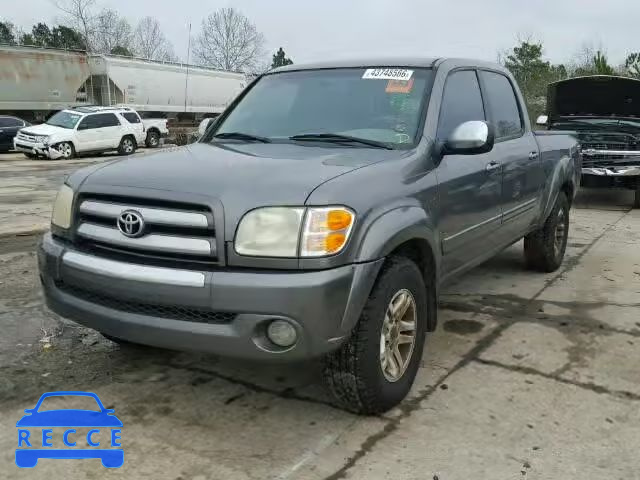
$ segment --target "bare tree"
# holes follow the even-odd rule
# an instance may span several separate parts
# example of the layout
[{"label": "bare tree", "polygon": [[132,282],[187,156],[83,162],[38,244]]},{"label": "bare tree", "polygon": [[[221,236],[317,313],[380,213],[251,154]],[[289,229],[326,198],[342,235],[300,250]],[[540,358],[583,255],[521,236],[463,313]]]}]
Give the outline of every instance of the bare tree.
[{"label": "bare tree", "polygon": [[136,55],[153,60],[172,61],[176,59],[172,45],[166,38],[162,32],[158,20],[152,17],[148,16],[140,20],[133,34],[133,47]]},{"label": "bare tree", "polygon": [[222,69],[235,71],[250,70],[259,61],[263,54],[264,37],[249,19],[233,8],[223,8],[208,16],[202,23],[202,29],[195,41],[194,53],[202,64]]},{"label": "bare tree", "polygon": [[71,27],[81,32],[87,46],[87,50],[92,51],[93,47],[92,41],[94,37],[94,33],[96,17],[94,9],[97,0],[53,0],[53,4],[64,14],[66,23]]},{"label": "bare tree", "polygon": [[91,42],[95,51],[101,53],[112,53],[113,50],[131,52],[133,35],[131,26],[125,18],[120,16],[116,11],[109,9],[104,9],[95,17],[95,27],[93,31],[93,37]]}]

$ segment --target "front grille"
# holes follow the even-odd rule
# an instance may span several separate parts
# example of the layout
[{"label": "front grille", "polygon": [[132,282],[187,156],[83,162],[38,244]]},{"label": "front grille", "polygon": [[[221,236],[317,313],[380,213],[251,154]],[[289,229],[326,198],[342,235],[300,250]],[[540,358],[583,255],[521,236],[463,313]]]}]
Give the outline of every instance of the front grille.
[{"label": "front grille", "polygon": [[588,150],[607,151],[640,151],[640,143],[634,136],[626,134],[601,134],[598,139],[591,139],[587,136],[581,139],[581,145],[583,152],[588,152],[583,155],[583,167],[606,167],[620,165],[621,161],[626,165],[631,165],[640,164],[640,157],[629,157],[624,155],[602,154],[589,154]]},{"label": "front grille", "polygon": [[101,293],[89,290],[62,282],[57,282],[57,287],[64,292],[82,300],[108,308],[124,312],[160,318],[198,323],[217,324],[231,323],[238,315],[234,313],[212,311],[177,305],[166,305],[128,301],[120,299]]},{"label": "front grille", "polygon": [[[145,264],[164,261],[184,263],[195,263],[203,265],[218,265],[218,257],[215,228],[212,213],[207,207],[141,199],[114,197],[105,198],[83,196],[78,203],[75,222],[76,246],[81,250],[88,252],[102,251],[106,255],[123,255],[138,258],[140,263]],[[133,211],[144,220],[144,227],[140,235],[133,237],[125,235],[118,225],[118,219],[121,213],[129,210]]]},{"label": "front grille", "polygon": [[37,143],[37,138],[35,135],[29,134],[22,132],[18,132],[17,135],[17,139],[20,140],[26,141],[32,143]]}]

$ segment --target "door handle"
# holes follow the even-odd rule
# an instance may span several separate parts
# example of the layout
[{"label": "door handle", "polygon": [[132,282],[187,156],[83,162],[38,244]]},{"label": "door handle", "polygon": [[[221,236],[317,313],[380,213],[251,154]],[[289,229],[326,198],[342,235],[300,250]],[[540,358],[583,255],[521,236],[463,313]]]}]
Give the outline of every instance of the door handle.
[{"label": "door handle", "polygon": [[495,161],[492,161],[486,165],[486,171],[490,172],[495,170],[501,167],[501,165],[500,163]]},{"label": "door handle", "polygon": [[534,160],[538,158],[539,157],[539,153],[537,152],[530,152],[529,154],[529,158],[530,160]]}]

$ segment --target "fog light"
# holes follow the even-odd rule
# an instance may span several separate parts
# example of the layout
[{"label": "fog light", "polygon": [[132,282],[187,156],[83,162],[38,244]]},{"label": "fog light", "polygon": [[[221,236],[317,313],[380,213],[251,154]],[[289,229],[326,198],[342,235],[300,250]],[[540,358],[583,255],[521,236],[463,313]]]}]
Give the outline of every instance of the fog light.
[{"label": "fog light", "polygon": [[297,334],[293,325],[283,320],[273,320],[268,326],[267,331],[267,335],[270,341],[281,347],[290,347],[297,341]]}]

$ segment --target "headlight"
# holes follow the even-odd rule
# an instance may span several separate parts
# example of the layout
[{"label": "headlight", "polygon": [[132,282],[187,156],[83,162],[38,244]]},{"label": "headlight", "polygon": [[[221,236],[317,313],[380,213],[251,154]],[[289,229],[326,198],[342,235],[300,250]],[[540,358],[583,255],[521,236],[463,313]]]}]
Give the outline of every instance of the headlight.
[{"label": "headlight", "polygon": [[299,207],[267,207],[254,210],[246,214],[240,223],[235,240],[235,249],[238,254],[243,255],[271,257],[318,257],[336,254],[342,250],[347,243],[355,218],[354,212],[345,207],[337,206],[335,207],[307,208]]},{"label": "headlight", "polygon": [[69,228],[71,224],[72,206],[74,191],[68,186],[63,184],[58,193],[54,204],[51,222],[58,227],[65,229]]},{"label": "headlight", "polygon": [[253,210],[246,214],[241,221],[236,235],[235,246],[236,252],[241,255],[276,257],[296,257],[300,228],[304,211],[304,208],[270,207]]}]

